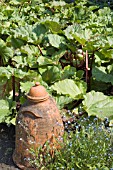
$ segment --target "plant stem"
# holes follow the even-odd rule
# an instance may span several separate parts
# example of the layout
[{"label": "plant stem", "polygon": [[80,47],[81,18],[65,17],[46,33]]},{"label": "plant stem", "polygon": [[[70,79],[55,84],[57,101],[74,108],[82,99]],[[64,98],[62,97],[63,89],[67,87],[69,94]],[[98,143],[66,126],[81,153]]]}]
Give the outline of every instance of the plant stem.
[{"label": "plant stem", "polygon": [[[13,95],[13,101],[15,101],[15,77],[16,76],[12,75],[12,83]],[[14,114],[14,109],[12,109],[12,114]]]},{"label": "plant stem", "polygon": [[42,55],[43,55],[40,45],[37,45],[41,54]]},{"label": "plant stem", "polygon": [[94,60],[94,51],[93,53],[90,58],[91,58],[90,70],[89,75],[89,92],[90,90],[91,82],[92,72],[92,68]]},{"label": "plant stem", "polygon": [[86,61],[86,81],[88,87],[88,51],[86,49],[86,59],[85,57]]},{"label": "plant stem", "polygon": [[13,101],[15,101],[15,76],[13,74],[12,79],[12,83],[13,95]]}]

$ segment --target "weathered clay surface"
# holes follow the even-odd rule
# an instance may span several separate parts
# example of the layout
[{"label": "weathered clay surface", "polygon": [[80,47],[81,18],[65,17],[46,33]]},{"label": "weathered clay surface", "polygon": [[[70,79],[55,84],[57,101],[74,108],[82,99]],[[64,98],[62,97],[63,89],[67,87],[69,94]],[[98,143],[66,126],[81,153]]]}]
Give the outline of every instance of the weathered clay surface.
[{"label": "weathered clay surface", "polygon": [[[51,143],[55,143],[56,137],[59,141],[61,137],[61,141],[62,140],[62,136],[64,132],[63,122],[62,121],[59,111],[53,98],[49,97],[50,98],[44,101],[45,102],[34,103],[28,100],[25,104],[21,107],[17,117],[16,126],[16,134],[15,153],[14,151],[13,159],[17,166],[18,166],[22,169],[25,169],[25,167],[31,168],[31,166],[29,163],[29,159],[32,158],[32,157],[29,152],[30,148],[34,148],[34,150],[38,148],[39,146],[43,146],[48,139],[50,142]],[[56,144],[57,146],[57,141]]]}]

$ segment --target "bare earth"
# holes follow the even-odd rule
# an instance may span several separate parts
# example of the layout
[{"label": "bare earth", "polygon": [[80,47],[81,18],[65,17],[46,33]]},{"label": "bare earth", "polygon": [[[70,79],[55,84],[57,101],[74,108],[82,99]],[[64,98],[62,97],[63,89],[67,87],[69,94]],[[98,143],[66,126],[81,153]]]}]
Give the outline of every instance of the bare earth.
[{"label": "bare earth", "polygon": [[15,130],[14,126],[10,125],[12,126],[8,127],[4,124],[0,124],[0,170],[19,170],[19,167],[18,169],[14,163],[13,164],[12,155],[14,150],[15,144]]}]

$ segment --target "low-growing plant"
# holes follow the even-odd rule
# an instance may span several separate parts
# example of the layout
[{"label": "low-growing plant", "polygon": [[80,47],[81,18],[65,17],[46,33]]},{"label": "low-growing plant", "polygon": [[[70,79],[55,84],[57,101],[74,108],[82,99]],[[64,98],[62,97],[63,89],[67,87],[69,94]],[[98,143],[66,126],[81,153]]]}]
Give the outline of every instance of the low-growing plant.
[{"label": "low-growing plant", "polygon": [[81,119],[81,125],[79,126],[76,125],[76,129],[75,131],[65,132],[64,137],[63,136],[64,141],[62,144],[62,149],[58,150],[55,150],[54,154],[54,158],[50,153],[50,148],[48,144],[47,149],[44,154],[45,155],[42,154],[43,148],[38,148],[37,151],[32,150],[30,151],[33,155],[35,159],[31,160],[31,164],[36,168],[47,170],[82,170],[80,169],[87,170],[108,170],[113,167],[113,128],[105,128],[105,127],[104,123],[97,120],[97,118],[96,118],[92,121],[88,118]]}]

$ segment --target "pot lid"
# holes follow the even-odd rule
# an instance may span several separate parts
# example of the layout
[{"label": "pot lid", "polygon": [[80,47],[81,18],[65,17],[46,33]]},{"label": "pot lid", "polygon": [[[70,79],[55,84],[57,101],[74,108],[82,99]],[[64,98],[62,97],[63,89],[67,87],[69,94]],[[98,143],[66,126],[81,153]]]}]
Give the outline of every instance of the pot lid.
[{"label": "pot lid", "polygon": [[42,85],[41,86],[39,82],[36,82],[34,86],[31,87],[27,96],[28,99],[34,102],[40,102],[48,99],[49,95],[44,87]]}]

